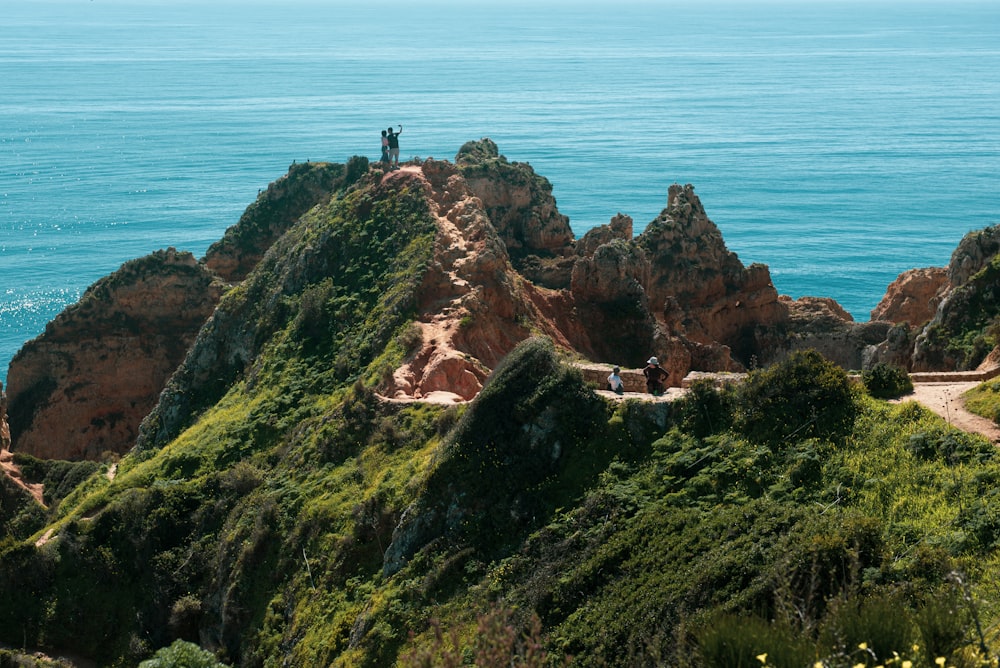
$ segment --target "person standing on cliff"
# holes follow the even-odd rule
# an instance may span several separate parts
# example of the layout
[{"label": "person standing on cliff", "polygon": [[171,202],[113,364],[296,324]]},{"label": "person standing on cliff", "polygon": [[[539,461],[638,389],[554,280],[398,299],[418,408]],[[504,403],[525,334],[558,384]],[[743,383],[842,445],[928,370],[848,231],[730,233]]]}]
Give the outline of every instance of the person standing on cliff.
[{"label": "person standing on cliff", "polygon": [[381,131],[381,163],[387,165],[389,164],[389,144],[386,130]]},{"label": "person standing on cliff", "polygon": [[668,378],[668,374],[659,364],[657,357],[653,356],[648,360],[647,365],[643,370],[643,374],[646,379],[646,385],[648,393],[658,396],[663,394],[665,388],[665,384]]},{"label": "person standing on cliff", "polygon": [[402,126],[398,125],[399,130],[397,132],[393,132],[392,126],[387,129],[387,136],[389,152],[389,156],[392,162],[393,169],[398,169],[399,165],[399,149],[398,136],[402,131]]}]

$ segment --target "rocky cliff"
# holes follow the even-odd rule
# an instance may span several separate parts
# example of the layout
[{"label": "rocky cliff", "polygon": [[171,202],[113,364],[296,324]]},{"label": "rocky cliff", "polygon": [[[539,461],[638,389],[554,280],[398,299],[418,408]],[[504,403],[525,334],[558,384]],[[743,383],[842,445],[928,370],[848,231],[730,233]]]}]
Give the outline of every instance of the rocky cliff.
[{"label": "rocky cliff", "polygon": [[898,325],[883,342],[873,348],[870,360],[889,362],[915,372],[950,370],[960,371],[975,369],[1000,342],[997,325],[1000,314],[1000,259],[1000,226],[992,226],[966,235],[953,253],[947,268],[914,269],[903,273],[890,285],[884,298],[872,312],[872,319],[883,319]]},{"label": "rocky cliff", "polygon": [[97,459],[107,454],[122,454],[134,445],[138,424],[153,407],[168,377],[174,372],[223,292],[222,283],[190,254],[169,249],[129,262],[88,289],[81,299],[48,324],[44,333],[20,349],[9,368],[9,421],[15,450],[39,457],[57,459]]},{"label": "rocky cliff", "polygon": [[920,327],[932,318],[941,300],[941,292],[950,285],[947,270],[943,268],[923,268],[909,270],[901,274],[888,287],[885,295],[869,316],[872,321],[888,321],[894,323],[906,323],[914,327]]},{"label": "rocky cliff", "polygon": [[[419,284],[399,287],[398,303],[385,322],[411,322],[401,340],[410,352],[400,367],[385,371],[377,389],[391,398],[463,401],[476,396],[490,372],[520,341],[544,333],[562,349],[593,362],[640,367],[651,354],[662,359],[675,386],[691,371],[737,371],[778,360],[801,348],[815,348],[845,368],[860,368],[880,359],[909,360],[908,346],[920,337],[890,333],[893,319],[924,320],[935,299],[944,294],[935,322],[941,330],[959,304],[966,309],[973,293],[940,287],[941,271],[928,270],[899,279],[871,323],[856,323],[831,299],[778,297],[765,265],[744,266],[726,245],[691,186],[671,185],[666,208],[635,237],[633,220],[621,212],[577,241],[551,195],[551,185],[527,164],[508,161],[491,140],[465,143],[453,162],[429,160],[390,173],[357,157],[345,164],[317,163],[294,165],[253,203],[199,264],[188,255],[168,250],[128,265],[96,285],[17,355],[10,368],[10,420],[14,449],[52,458],[92,458],[167,442],[240,378],[253,383],[255,361],[264,345],[299,301],[314,305],[298,316],[295,344],[327,351],[335,374],[346,375],[373,351],[361,345],[352,354],[330,352],[351,338],[328,329],[361,307],[349,294],[370,291],[378,272],[397,259],[386,256],[426,242]],[[948,268],[949,283],[971,281],[988,267],[997,242],[992,234],[970,240]],[[344,216],[373,222],[373,228],[317,233],[319,219]],[[921,351],[908,363],[917,367],[954,363],[954,359]],[[410,215],[425,241],[396,234]],[[374,267],[365,275],[352,268],[362,256]],[[220,303],[226,283],[238,286]]]},{"label": "rocky cliff", "polygon": [[229,282],[242,282],[274,242],[311,208],[331,197],[333,193],[356,180],[367,168],[367,161],[360,157],[347,165],[332,163],[301,163],[291,165],[287,174],[270,184],[246,210],[236,225],[227,229],[222,239],[210,246],[203,261],[210,270]]}]

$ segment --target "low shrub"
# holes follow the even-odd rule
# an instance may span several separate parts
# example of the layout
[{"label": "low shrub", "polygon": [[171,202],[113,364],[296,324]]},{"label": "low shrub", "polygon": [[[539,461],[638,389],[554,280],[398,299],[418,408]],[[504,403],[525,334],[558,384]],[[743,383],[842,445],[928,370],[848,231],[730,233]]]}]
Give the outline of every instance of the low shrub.
[{"label": "low shrub", "polygon": [[177,640],[169,646],[156,651],[154,657],[139,664],[139,668],[227,668],[226,664],[217,661],[213,654],[201,648],[196,644],[181,640]]},{"label": "low shrub", "polygon": [[797,631],[786,626],[773,624],[754,616],[719,614],[712,617],[697,636],[698,648],[704,668],[799,668],[813,664],[814,648],[807,638]]},{"label": "low shrub", "polygon": [[869,394],[873,397],[883,399],[895,398],[913,392],[913,386],[908,374],[905,370],[897,366],[884,363],[879,363],[862,372],[862,381]]},{"label": "low shrub", "polygon": [[833,441],[845,436],[852,427],[857,411],[846,374],[814,350],[796,351],[785,360],[763,370],[750,372],[746,381],[736,389],[737,407],[734,413],[733,428],[752,441],[776,445],[793,439],[820,438]]}]

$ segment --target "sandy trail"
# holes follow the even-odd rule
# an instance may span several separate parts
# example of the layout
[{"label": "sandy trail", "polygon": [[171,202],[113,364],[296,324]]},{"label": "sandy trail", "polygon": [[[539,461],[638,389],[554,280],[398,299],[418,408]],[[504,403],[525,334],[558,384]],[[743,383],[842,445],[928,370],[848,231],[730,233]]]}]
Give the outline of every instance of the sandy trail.
[{"label": "sandy trail", "polygon": [[1000,427],[991,420],[974,414],[965,409],[962,394],[968,390],[979,385],[980,381],[968,381],[964,382],[932,382],[914,383],[914,393],[902,397],[894,403],[910,400],[916,401],[941,416],[952,426],[968,432],[981,434],[996,444],[1000,444]]}]

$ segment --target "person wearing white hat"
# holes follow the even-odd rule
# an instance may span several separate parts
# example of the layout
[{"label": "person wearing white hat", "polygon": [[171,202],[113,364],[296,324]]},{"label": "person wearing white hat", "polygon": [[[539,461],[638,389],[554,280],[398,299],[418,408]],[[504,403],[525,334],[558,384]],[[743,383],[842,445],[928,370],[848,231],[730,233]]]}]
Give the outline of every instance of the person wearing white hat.
[{"label": "person wearing white hat", "polygon": [[647,361],[647,365],[643,370],[643,374],[646,380],[647,391],[651,394],[659,396],[664,393],[665,384],[668,378],[668,374],[659,364],[658,357],[654,356]]}]

